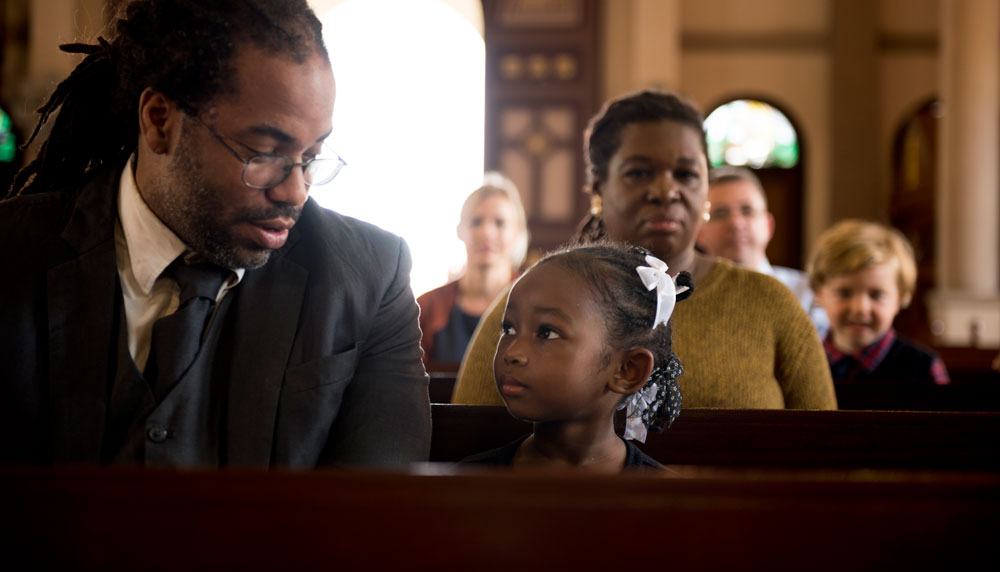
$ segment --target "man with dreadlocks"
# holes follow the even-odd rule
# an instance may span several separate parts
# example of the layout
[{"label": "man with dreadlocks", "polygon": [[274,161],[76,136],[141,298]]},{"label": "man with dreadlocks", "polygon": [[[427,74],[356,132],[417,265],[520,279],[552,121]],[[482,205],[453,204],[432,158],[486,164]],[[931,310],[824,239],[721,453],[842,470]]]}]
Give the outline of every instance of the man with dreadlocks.
[{"label": "man with dreadlocks", "polygon": [[35,160],[18,175],[8,197],[0,206],[0,389],[0,463],[113,463],[191,467],[236,466],[396,465],[426,459],[429,450],[430,420],[426,375],[421,362],[417,307],[409,285],[410,258],[403,240],[369,225],[323,209],[308,197],[309,186],[329,183],[344,163],[323,145],[331,130],[334,81],[319,22],[304,0],[137,0],[127,4],[97,45],[72,44],[62,49],[87,55],[40,110],[39,126],[54,117],[52,129]]}]

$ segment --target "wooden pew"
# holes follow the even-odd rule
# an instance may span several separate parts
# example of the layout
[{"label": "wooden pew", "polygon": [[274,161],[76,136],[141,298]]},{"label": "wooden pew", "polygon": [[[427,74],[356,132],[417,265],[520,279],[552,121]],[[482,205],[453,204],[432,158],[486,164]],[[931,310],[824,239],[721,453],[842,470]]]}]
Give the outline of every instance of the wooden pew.
[{"label": "wooden pew", "polygon": [[911,383],[886,381],[880,382],[839,382],[834,384],[839,408],[847,410],[898,410],[921,411],[1000,411],[1000,376],[995,380],[985,380],[957,382],[945,386],[925,385],[915,385]]},{"label": "wooden pew", "polygon": [[[852,411],[752,410],[685,409],[669,430],[662,433],[650,433],[645,444],[639,445],[647,454],[668,465],[753,466],[770,467],[865,467],[999,471],[1000,467],[1000,413],[976,413]],[[530,424],[513,419],[503,407],[434,404],[432,408],[433,424],[431,461],[456,461],[469,455],[505,444],[531,431]]]},{"label": "wooden pew", "polygon": [[431,403],[450,403],[453,390],[456,379],[456,372],[436,371],[431,371],[429,374],[429,394]]},{"label": "wooden pew", "polygon": [[204,472],[70,468],[20,470],[0,469],[0,545],[10,569],[151,570],[440,570],[533,571],[649,568],[655,570],[940,570],[997,568],[996,517],[1000,512],[1000,474],[873,471],[720,471],[680,476],[492,473],[443,476],[368,472]]},{"label": "wooden pew", "polygon": [[[947,386],[917,385],[903,381],[865,382],[842,382],[834,385],[840,409],[857,410],[951,411],[1000,411],[1000,373],[988,371],[973,377],[966,375],[955,380],[953,384]],[[450,403],[453,389],[456,379],[456,372],[446,371],[435,371],[430,373],[430,397],[432,403]]]}]

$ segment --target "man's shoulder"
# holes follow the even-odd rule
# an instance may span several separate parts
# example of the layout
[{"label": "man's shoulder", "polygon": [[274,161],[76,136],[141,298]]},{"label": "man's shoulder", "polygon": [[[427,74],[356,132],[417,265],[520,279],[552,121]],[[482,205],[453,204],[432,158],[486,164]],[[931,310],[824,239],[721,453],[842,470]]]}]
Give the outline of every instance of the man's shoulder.
[{"label": "man's shoulder", "polygon": [[12,197],[0,201],[0,221],[4,222],[0,229],[8,229],[27,217],[35,223],[34,219],[40,218],[44,221],[64,222],[75,204],[76,195],[70,193],[53,191]]},{"label": "man's shoulder", "polygon": [[85,213],[84,219],[91,222],[104,219],[100,216],[113,209],[113,195],[104,195],[105,188],[114,185],[115,169],[101,169],[92,173],[76,185],[43,190],[0,200],[0,232],[5,239],[35,240],[39,237],[62,233],[75,211],[79,208]]},{"label": "man's shoulder", "polygon": [[397,245],[402,240],[398,235],[383,229],[371,223],[354,218],[320,206],[311,198],[305,205],[300,221],[302,225],[303,239],[324,241],[336,240],[339,244],[371,245],[375,246],[384,245]]},{"label": "man's shoulder", "polygon": [[[761,291],[768,294],[778,291],[787,290],[775,277],[743,267],[738,266],[726,260],[720,259],[716,261],[716,271],[712,283],[718,282],[723,289],[728,290]],[[696,283],[696,293],[698,286]]]},{"label": "man's shoulder", "polygon": [[773,274],[776,279],[794,289],[797,286],[804,283],[808,284],[808,274],[800,270],[792,268],[780,266],[772,266]]},{"label": "man's shoulder", "polygon": [[75,196],[64,193],[49,192],[20,196],[0,201],[0,248],[8,255],[18,258],[35,259],[40,249],[44,249],[47,244],[54,244],[60,241],[60,236],[75,208]]}]

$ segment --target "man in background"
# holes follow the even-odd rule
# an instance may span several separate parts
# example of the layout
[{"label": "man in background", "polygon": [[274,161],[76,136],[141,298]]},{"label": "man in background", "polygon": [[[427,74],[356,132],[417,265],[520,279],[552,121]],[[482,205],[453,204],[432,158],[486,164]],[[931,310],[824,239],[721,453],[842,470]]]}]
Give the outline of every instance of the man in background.
[{"label": "man in background", "polygon": [[821,338],[825,335],[830,325],[824,310],[816,304],[806,273],[795,269],[771,265],[766,254],[766,249],[774,233],[775,223],[773,215],[768,211],[766,195],[758,177],[748,168],[735,166],[721,166],[711,170],[709,185],[710,218],[700,229],[698,243],[707,253],[730,260],[740,266],[773,276],[792,290],[814,323]]}]

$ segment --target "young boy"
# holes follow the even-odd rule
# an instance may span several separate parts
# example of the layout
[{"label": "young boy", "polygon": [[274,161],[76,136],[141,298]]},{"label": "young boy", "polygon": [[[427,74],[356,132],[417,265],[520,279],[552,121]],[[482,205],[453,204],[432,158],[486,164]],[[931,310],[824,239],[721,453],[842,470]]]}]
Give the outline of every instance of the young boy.
[{"label": "young boy", "polygon": [[810,283],[818,302],[827,312],[831,327],[824,342],[834,381],[863,380],[871,379],[941,384],[949,384],[950,380],[941,358],[930,349],[905,338],[892,329],[893,321],[900,309],[908,306],[915,288],[916,268],[912,248],[904,236],[896,230],[876,223],[857,220],[844,220],[825,231],[819,238],[808,266]]}]

